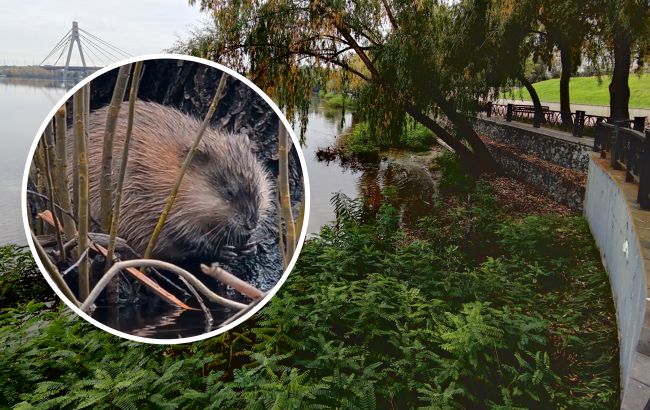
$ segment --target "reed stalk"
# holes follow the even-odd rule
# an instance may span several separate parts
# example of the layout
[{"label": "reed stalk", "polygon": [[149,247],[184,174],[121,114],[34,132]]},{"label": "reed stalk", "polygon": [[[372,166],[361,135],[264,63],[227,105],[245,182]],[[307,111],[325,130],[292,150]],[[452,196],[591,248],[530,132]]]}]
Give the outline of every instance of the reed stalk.
[{"label": "reed stalk", "polygon": [[32,240],[36,249],[36,253],[43,264],[47,272],[64,294],[74,305],[78,307],[81,305],[68,286],[56,267],[52,262],[44,249],[33,232],[31,232]]},{"label": "reed stalk", "polygon": [[[75,142],[75,149],[77,160],[76,167],[78,171],[77,192],[77,201],[78,206],[77,215],[79,235],[79,242],[78,251],[81,255],[88,247],[89,214],[88,191],[89,186],[88,179],[88,169],[85,118],[84,112],[85,108],[85,97],[86,91],[82,88],[75,93],[73,97],[73,123]],[[88,296],[90,292],[89,275],[89,268],[88,257],[83,257],[79,265],[79,296],[80,300],[85,300]]]},{"label": "reed stalk", "polygon": [[170,194],[156,226],[153,232],[144,254],[144,259],[150,258],[154,249],[167,217],[174,203],[183,178],[196,151],[203,135],[208,126],[211,119],[219,103],[228,75],[223,71],[216,91],[200,129],[195,139],[191,148],[187,154],[183,163],[179,174]]},{"label": "reed stalk", "polygon": [[[279,164],[279,176],[278,180],[279,186],[281,209],[286,231],[286,243],[285,252],[287,261],[291,261],[296,247],[296,233],[293,215],[290,195],[288,154],[289,150],[288,135],[286,128],[280,122],[279,129],[279,144],[278,148]],[[280,232],[282,227],[280,226]]]},{"label": "reed stalk", "polygon": [[72,209],[67,178],[67,137],[66,132],[67,128],[66,119],[66,109],[64,103],[55,114],[55,165],[55,191],[57,204],[66,212],[62,212],[63,226],[66,238],[69,240],[77,236],[76,223],[70,213]]},{"label": "reed stalk", "polygon": [[84,98],[84,122],[86,133],[89,128],[90,103],[90,82],[83,86]]},{"label": "reed stalk", "polygon": [[54,185],[52,176],[53,166],[53,162],[51,158],[51,151],[53,144],[53,125],[51,121],[47,125],[42,140],[45,165],[44,171],[47,188],[48,198],[51,211],[54,217],[55,227],[55,233],[59,250],[59,259],[62,263],[66,258],[66,254],[61,233],[60,218],[56,215],[60,215],[55,206],[54,191]]},{"label": "reed stalk", "polygon": [[130,63],[119,68],[116,82],[107,114],[104,135],[102,155],[102,164],[100,182],[101,203],[100,216],[102,232],[109,232],[111,225],[112,198],[113,144],[117,121],[121,106],[124,99],[131,67]]},{"label": "reed stalk", "polygon": [[[136,62],[133,74],[129,96],[128,118],[127,127],[122,156],[115,193],[115,201],[113,207],[113,211],[108,210],[109,215],[112,214],[110,226],[110,234],[108,248],[108,253],[106,257],[106,267],[107,269],[112,265],[114,256],[115,244],[119,222],[123,186],[128,160],[129,151],[132,134],[135,110],[135,105],[137,98],[139,83],[143,68],[143,61]],[[118,301],[118,281],[116,277],[109,285],[107,295],[109,304],[116,304]],[[115,116],[113,120],[112,129],[113,135],[115,130],[115,125],[119,111],[119,106],[115,112]],[[108,183],[110,188],[110,175],[111,169],[109,168]],[[113,99],[114,101],[117,97],[114,89]],[[106,135],[105,133],[104,147],[106,150]],[[121,74],[122,67],[118,76],[118,81]],[[111,105],[110,110],[115,109]],[[109,126],[107,122],[107,134]],[[126,85],[126,81],[124,81],[124,86]],[[112,151],[112,142],[110,150]],[[112,161],[112,152],[111,154],[111,163]]]},{"label": "reed stalk", "polygon": [[[44,158],[43,147],[42,143],[39,143],[34,153],[34,163],[36,170],[36,177],[34,181],[36,188],[38,192],[46,192],[46,188],[44,179],[44,171],[46,167]],[[43,224],[42,220],[38,219],[37,218],[35,226],[35,231],[37,235],[45,234],[47,226]]]}]

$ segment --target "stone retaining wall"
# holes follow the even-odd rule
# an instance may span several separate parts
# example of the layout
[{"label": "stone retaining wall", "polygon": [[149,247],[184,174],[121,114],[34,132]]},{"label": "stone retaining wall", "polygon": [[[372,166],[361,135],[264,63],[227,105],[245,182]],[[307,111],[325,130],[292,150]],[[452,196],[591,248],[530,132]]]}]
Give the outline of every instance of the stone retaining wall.
[{"label": "stone retaining wall", "polygon": [[515,147],[522,151],[563,167],[584,172],[587,171],[592,143],[591,139],[573,137],[569,134],[555,130],[542,128],[536,129],[529,124],[513,122],[506,122],[502,119],[482,117],[475,120],[474,127],[478,134],[486,136],[494,141]]},{"label": "stone retaining wall", "polygon": [[527,154],[511,146],[498,143],[487,138],[483,138],[490,152],[506,174],[523,180],[531,184],[553,199],[575,211],[582,211],[585,188],[585,177],[583,173],[578,171],[567,169],[545,160],[541,160],[533,155]]}]

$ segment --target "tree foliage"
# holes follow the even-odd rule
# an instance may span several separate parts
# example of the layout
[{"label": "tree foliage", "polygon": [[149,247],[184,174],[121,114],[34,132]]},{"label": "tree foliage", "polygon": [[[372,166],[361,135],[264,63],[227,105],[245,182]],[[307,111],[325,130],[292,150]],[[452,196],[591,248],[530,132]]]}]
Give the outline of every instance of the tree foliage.
[{"label": "tree foliage", "polygon": [[[457,152],[465,163],[476,171],[495,170],[496,165],[464,114],[477,111],[479,98],[486,96],[493,88],[485,81],[489,67],[483,63],[500,46],[504,28],[498,14],[499,7],[487,0],[467,0],[454,4],[438,1],[407,2],[403,1],[284,1],[220,2],[200,1],[202,9],[212,11],[215,25],[197,33],[187,41],[177,45],[176,49],[216,60],[245,72],[267,91],[271,91],[290,116],[306,113],[312,88],[323,83],[325,68],[338,68],[351,78],[363,81],[359,94],[359,114],[370,122],[370,132],[397,135],[408,115],[427,127]],[[453,125],[453,130],[445,129],[431,114],[435,112],[443,113]]]}]

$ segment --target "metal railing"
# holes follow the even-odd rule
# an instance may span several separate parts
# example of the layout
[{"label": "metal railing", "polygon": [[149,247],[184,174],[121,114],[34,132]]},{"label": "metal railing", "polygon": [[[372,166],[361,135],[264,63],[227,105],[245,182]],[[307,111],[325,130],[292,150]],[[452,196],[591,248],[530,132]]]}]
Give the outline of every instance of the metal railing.
[{"label": "metal railing", "polygon": [[[486,111],[488,118],[493,115],[503,117],[509,122],[515,119],[532,120],[534,127],[538,128],[543,124],[554,126],[563,126],[563,114],[561,111],[551,110],[546,106],[542,106],[542,113],[537,113],[533,105],[503,104],[498,104],[487,101],[482,111]],[[577,137],[583,137],[585,128],[595,128],[599,122],[610,119],[605,116],[591,115],[579,110],[578,111],[564,114],[571,119],[572,134]],[[646,117],[636,117],[632,120],[624,120],[633,125],[633,129],[641,131],[645,128]]]},{"label": "metal railing", "polygon": [[613,169],[625,169],[625,181],[631,183],[638,183],[638,190],[637,201],[642,209],[650,210],[650,130],[641,131],[628,128],[629,121],[614,121],[606,122],[602,121],[597,122],[593,150],[600,153],[601,158],[607,158],[607,152],[610,156],[610,164]]}]

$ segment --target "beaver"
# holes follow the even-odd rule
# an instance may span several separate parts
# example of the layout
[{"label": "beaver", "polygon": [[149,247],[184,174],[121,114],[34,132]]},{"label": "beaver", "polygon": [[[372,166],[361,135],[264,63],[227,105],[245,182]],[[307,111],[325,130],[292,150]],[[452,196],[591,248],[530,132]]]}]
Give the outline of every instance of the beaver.
[{"label": "beaver", "polygon": [[[208,261],[223,260],[227,261],[256,252],[257,244],[250,238],[255,230],[265,221],[272,207],[272,183],[264,166],[254,153],[254,145],[246,135],[224,133],[208,127],[184,177],[176,198],[152,254],[153,258],[177,262],[190,259]],[[138,100],[135,106],[132,135],[122,195],[118,234],[138,253],[144,252],[184,161],[201,126],[201,121],[173,108],[155,103]],[[100,181],[104,131],[108,106],[94,111],[89,115],[88,144],[90,214],[98,220],[100,208]],[[116,128],[113,153],[113,190],[117,184],[117,171],[121,162],[128,119],[128,102],[121,105]],[[67,141],[74,141],[70,134]]]}]

